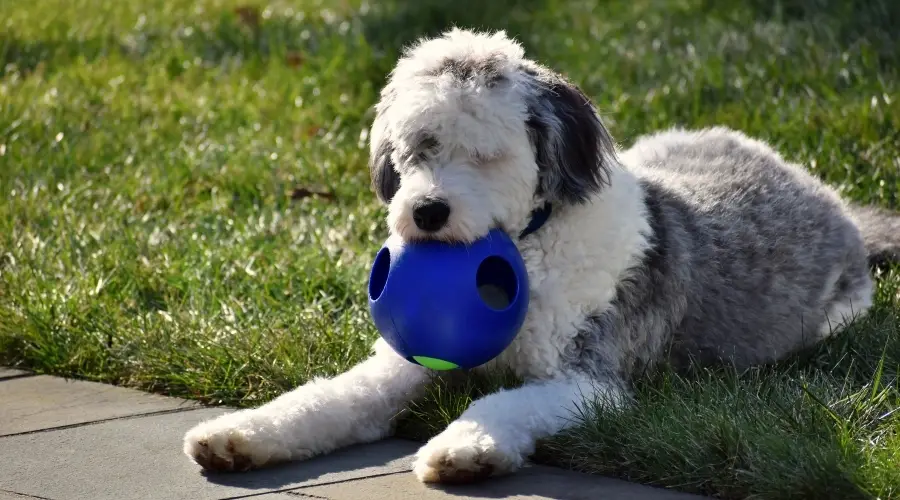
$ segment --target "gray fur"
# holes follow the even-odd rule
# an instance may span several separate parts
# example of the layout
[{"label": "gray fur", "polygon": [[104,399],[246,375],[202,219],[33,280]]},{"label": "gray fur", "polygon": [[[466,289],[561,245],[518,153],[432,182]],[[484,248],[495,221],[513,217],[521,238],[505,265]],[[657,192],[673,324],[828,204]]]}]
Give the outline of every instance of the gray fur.
[{"label": "gray fur", "polygon": [[721,129],[711,129],[698,137],[671,142],[663,159],[640,170],[652,233],[652,247],[619,284],[612,308],[586,318],[576,342],[568,352],[571,365],[596,377],[628,379],[657,361],[668,359],[677,367],[685,368],[691,359],[702,364],[727,362],[741,369],[753,364],[771,362],[821,339],[820,329],[830,308],[852,299],[854,293],[872,287],[867,258],[900,256],[900,218],[878,210],[857,207],[849,214],[842,201],[808,173],[786,162],[768,148]]},{"label": "gray fur", "polygon": [[436,75],[444,73],[448,73],[458,80],[462,81],[466,81],[478,78],[490,87],[507,79],[503,72],[506,59],[503,54],[495,54],[489,57],[481,59],[469,58],[447,58],[434,70],[429,72],[429,74]]},{"label": "gray fur", "polygon": [[526,125],[536,152],[536,162],[540,170],[540,178],[538,195],[547,200],[572,203],[585,201],[608,181],[609,172],[607,162],[614,157],[614,143],[590,101],[579,88],[558,76],[541,68],[522,68],[524,72],[533,78],[536,90],[529,104],[529,116]]}]

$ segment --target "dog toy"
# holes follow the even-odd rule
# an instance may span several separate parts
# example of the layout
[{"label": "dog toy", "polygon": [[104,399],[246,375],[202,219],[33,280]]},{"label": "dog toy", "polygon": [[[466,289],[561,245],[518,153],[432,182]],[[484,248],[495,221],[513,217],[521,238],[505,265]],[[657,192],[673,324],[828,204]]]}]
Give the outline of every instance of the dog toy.
[{"label": "dog toy", "polygon": [[446,243],[434,241],[415,242],[399,246],[386,243],[377,254],[371,270],[368,289],[370,310],[376,327],[389,345],[405,359],[434,370],[469,369],[484,364],[499,355],[513,340],[524,322],[529,300],[528,278],[524,262],[514,243],[505,232],[495,229],[472,244]]}]

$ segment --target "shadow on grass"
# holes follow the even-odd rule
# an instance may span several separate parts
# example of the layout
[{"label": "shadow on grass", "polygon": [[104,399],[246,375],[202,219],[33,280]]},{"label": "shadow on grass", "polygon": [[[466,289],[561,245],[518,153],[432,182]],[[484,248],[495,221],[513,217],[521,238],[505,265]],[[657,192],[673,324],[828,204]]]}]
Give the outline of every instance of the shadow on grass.
[{"label": "shadow on grass", "polygon": [[[851,0],[747,0],[744,5],[753,10],[758,19],[783,23],[797,23],[822,24],[821,20],[828,19],[827,26],[834,41],[843,46],[848,46],[864,41],[872,45],[883,59],[882,62],[895,61],[898,55],[897,44],[900,39],[900,32],[897,28],[900,24],[900,2],[892,1]],[[721,3],[713,0],[704,0],[707,5],[721,7]]]},{"label": "shadow on grass", "polygon": [[555,2],[551,0],[512,0],[447,2],[436,0],[399,0],[391,2],[385,2],[380,10],[366,18],[365,34],[367,39],[381,48],[397,49],[425,36],[435,36],[455,26],[471,29],[490,31],[504,29],[510,35],[519,38],[524,34],[540,28],[534,16],[526,14],[530,11],[542,12],[551,8]]},{"label": "shadow on grass", "polygon": [[198,58],[206,64],[219,65],[235,59],[266,61],[273,57],[285,58],[293,51],[305,51],[314,49],[315,41],[302,36],[303,31],[312,28],[308,24],[284,17],[275,17],[262,21],[241,11],[226,10],[219,13],[217,21],[208,29],[179,28],[171,32],[155,29],[149,29],[82,39],[60,39],[26,40],[11,36],[0,39],[0,77],[4,77],[12,69],[27,75],[37,71],[49,74],[76,63],[89,63],[115,55],[139,62],[155,52],[157,57],[170,51],[170,63],[166,67],[171,77],[178,77],[184,71],[181,62]]},{"label": "shadow on grass", "polygon": [[[137,31],[84,39],[62,39],[28,40],[10,36],[0,39],[0,79],[13,68],[27,75],[34,71],[52,72],[78,61],[91,62],[115,54],[139,60],[177,40],[183,45],[183,54],[173,54],[168,70],[175,77],[181,72],[180,60],[199,58],[206,64],[217,65],[234,59],[267,61],[272,58],[282,58],[290,64],[294,54],[315,53],[321,41],[347,39],[339,23],[328,24],[276,15],[263,20],[253,8],[248,8],[219,11],[211,28],[172,31]],[[454,26],[484,30],[504,30],[521,41],[529,52],[529,34],[553,31],[545,25],[545,14],[566,6],[556,0],[468,0],[456,2],[433,0],[395,0],[380,3],[369,12],[356,14],[350,19],[361,24],[364,41],[393,61],[403,47],[424,36],[436,35]],[[853,0],[784,0],[777,2],[753,0],[737,5],[703,0],[697,8],[680,9],[669,5],[663,7],[674,23],[711,15],[730,20],[743,29],[748,29],[747,14],[757,22],[804,23],[814,28],[819,41],[846,47],[865,42],[873,47],[883,67],[888,67],[898,60],[897,44],[900,39],[896,26],[900,25],[900,2]],[[630,8],[626,1],[593,10],[595,15]]]},{"label": "shadow on grass", "polygon": [[[0,39],[0,78],[13,69],[28,75],[34,71],[53,72],[77,62],[93,62],[114,54],[139,60],[154,51],[178,41],[182,46],[183,54],[172,54],[181,58],[199,58],[206,64],[220,64],[230,59],[266,61],[271,58],[288,58],[317,50],[319,41],[333,37],[340,39],[345,36],[339,23],[326,24],[277,15],[262,19],[256,7],[221,11],[210,29],[177,29],[171,32],[152,29],[81,39],[25,39],[9,36]],[[499,0],[495,2],[469,2],[451,3],[429,0],[420,2],[410,1],[387,2],[378,6],[377,11],[354,18],[362,23],[367,41],[377,49],[396,54],[402,46],[423,35],[436,34],[453,25],[490,29],[509,28],[511,23],[502,21],[509,12],[542,8],[543,0]],[[172,77],[181,72],[176,63],[169,68]],[[519,22],[519,30],[525,28]]]},{"label": "shadow on grass", "polygon": [[[861,42],[872,44],[885,63],[898,59],[897,43],[900,39],[900,2],[859,0],[783,0],[779,1],[755,0],[739,3],[703,0],[699,8],[682,10],[669,6],[664,8],[672,11],[674,24],[679,20],[714,14],[718,17],[727,18],[749,14],[754,22],[771,22],[780,24],[803,23],[824,28],[819,34],[840,46],[846,47]],[[397,48],[410,43],[420,37],[436,35],[454,26],[486,30],[504,29],[528,47],[527,34],[544,32],[548,30],[538,17],[528,12],[544,13],[557,9],[565,9],[565,4],[552,0],[500,0],[488,2],[479,0],[448,2],[434,0],[385,2],[379,12],[366,18],[366,38],[382,48]],[[609,9],[621,8],[630,2],[609,2]],[[749,27],[748,18],[735,19],[744,28]],[[605,9],[601,7],[594,10],[596,16],[602,16]]]}]

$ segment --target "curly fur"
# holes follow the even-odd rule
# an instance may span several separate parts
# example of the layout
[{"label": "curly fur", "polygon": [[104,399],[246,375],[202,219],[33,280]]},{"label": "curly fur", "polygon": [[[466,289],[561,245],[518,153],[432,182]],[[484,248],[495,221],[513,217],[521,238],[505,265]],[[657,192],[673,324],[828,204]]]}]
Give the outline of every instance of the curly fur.
[{"label": "curly fur", "polygon": [[[671,130],[640,138],[628,151],[619,152],[585,94],[561,76],[525,58],[522,47],[502,33],[487,34],[455,29],[438,38],[422,40],[403,54],[381,95],[371,133],[371,171],[374,191],[389,207],[387,224],[397,242],[428,238],[470,242],[497,226],[518,235],[534,209],[550,201],[554,207],[552,218],[537,232],[517,242],[530,275],[531,305],[523,328],[511,346],[488,365],[510,368],[527,382],[522,387],[485,396],[418,452],[413,472],[423,481],[467,481],[517,470],[533,450],[537,440],[562,430],[583,398],[604,399],[612,408],[628,403],[630,381],[658,363],[729,363],[739,368],[777,360],[822,339],[868,310],[874,286],[867,265],[899,255],[900,218],[883,211],[850,205],[801,167],[786,161],[767,145],[730,129]],[[234,470],[311,457],[346,445],[380,439],[390,433],[392,417],[419,394],[432,375],[424,368],[404,361],[379,340],[370,359],[334,379],[317,379],[259,408],[237,412],[199,425],[185,435],[184,452],[207,469]],[[441,199],[451,208],[448,220],[438,231],[420,231],[412,215],[415,205],[425,199]]]}]

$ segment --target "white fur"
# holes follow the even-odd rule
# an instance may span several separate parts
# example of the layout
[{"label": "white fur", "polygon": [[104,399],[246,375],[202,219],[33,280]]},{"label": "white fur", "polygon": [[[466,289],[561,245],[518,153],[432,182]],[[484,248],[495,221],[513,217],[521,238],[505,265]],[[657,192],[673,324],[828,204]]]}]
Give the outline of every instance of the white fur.
[{"label": "white fur", "polygon": [[611,177],[611,187],[602,191],[587,204],[567,207],[560,213],[554,213],[554,219],[531,238],[518,242],[528,270],[532,291],[525,323],[511,346],[486,367],[510,367],[520,377],[542,379],[563,373],[560,346],[568,345],[577,331],[577,326],[589,312],[606,310],[625,269],[634,265],[648,244],[646,237],[649,229],[641,194],[636,178],[624,169],[614,167]]},{"label": "white fur", "polygon": [[429,376],[425,368],[410,363],[393,352],[381,338],[375,344],[373,356],[347,372],[332,379],[316,379],[258,408],[242,410],[201,423],[188,432],[184,441],[184,453],[210,468],[233,470],[250,468],[283,461],[304,459],[355,443],[375,441],[390,434],[392,420],[408,401],[417,396]]},{"label": "white fur", "polygon": [[863,316],[870,308],[873,304],[873,286],[869,283],[867,286],[854,290],[852,299],[835,305],[826,312],[826,321],[820,326],[819,333],[821,338],[827,337],[841,330],[857,319]]},{"label": "white fur", "polygon": [[482,472],[484,466],[489,466],[491,474],[503,474],[515,471],[534,450],[536,440],[554,435],[569,424],[581,409],[577,404],[586,401],[597,401],[615,407],[622,403],[622,396],[616,388],[603,385],[583,377],[573,376],[529,384],[516,389],[497,392],[475,402],[443,432],[427,443],[417,454],[414,472],[422,482],[436,482]]}]

